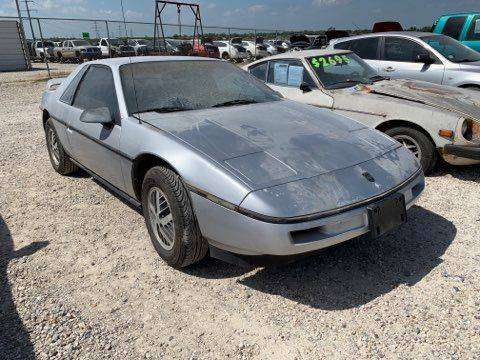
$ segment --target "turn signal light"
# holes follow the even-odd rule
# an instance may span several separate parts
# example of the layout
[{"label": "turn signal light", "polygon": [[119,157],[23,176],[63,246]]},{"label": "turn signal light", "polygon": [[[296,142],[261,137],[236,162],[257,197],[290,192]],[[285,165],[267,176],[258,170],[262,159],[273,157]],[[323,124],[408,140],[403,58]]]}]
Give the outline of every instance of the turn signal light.
[{"label": "turn signal light", "polygon": [[450,139],[454,138],[454,132],[451,130],[445,130],[441,129],[440,131],[439,129],[439,136]]}]

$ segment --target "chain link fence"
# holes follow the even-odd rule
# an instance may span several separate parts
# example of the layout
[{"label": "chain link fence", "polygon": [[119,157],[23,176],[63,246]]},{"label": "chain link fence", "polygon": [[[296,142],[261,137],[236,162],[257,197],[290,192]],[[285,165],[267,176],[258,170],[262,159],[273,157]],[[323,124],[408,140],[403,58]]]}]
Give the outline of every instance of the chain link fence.
[{"label": "chain link fence", "polygon": [[[34,67],[44,67],[51,78],[50,69],[60,68],[62,63],[72,63],[89,59],[94,56],[78,56],[78,52],[71,56],[62,55],[69,52],[62,50],[65,41],[74,40],[86,46],[97,47],[101,48],[101,57],[120,56],[117,50],[117,44],[128,45],[134,45],[133,39],[152,43],[154,32],[154,22],[121,21],[102,19],[77,19],[41,17],[33,17],[29,19],[24,17],[22,21],[30,57]],[[240,37],[246,40],[253,40],[258,37],[269,39],[285,38],[291,31],[271,29],[253,29],[237,27],[203,26],[203,33],[205,39],[230,41],[233,37]],[[163,23],[163,27],[166,39],[174,44],[190,40],[193,47],[193,25]],[[108,52],[101,46],[105,41],[108,42]],[[0,17],[0,19],[18,20],[17,17]],[[145,55],[139,53],[135,50],[135,55]]]}]

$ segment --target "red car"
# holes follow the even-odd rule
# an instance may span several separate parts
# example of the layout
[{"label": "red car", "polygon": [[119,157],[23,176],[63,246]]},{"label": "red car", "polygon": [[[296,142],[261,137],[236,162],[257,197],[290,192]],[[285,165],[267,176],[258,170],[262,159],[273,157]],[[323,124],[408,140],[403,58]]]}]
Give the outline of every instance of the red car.
[{"label": "red car", "polygon": [[193,53],[198,56],[208,57],[215,58],[220,58],[220,55],[219,50],[217,46],[213,45],[213,41],[210,39],[204,39],[200,41],[197,37],[196,39],[194,39]]}]

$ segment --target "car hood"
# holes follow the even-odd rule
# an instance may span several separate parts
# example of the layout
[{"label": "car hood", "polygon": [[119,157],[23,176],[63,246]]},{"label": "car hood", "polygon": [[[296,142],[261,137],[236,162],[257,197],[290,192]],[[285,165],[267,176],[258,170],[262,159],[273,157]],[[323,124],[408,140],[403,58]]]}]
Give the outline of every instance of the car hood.
[{"label": "car hood", "polygon": [[372,130],[355,121],[337,114],[329,110],[321,109],[287,100],[264,103],[175,113],[159,114],[151,112],[142,114],[140,119],[168,133],[213,159],[235,175],[252,189],[261,189],[284,183],[329,173],[336,170],[349,168],[379,157],[398,147],[399,144],[376,130]]},{"label": "car hood", "polygon": [[[422,104],[438,108],[480,121],[480,92],[473,91],[425,82],[410,80],[389,80],[378,82],[372,85],[358,86],[345,89],[333,90],[335,101],[335,106],[351,108],[351,103],[358,103],[360,108],[361,102],[353,102],[350,100],[352,94],[369,98],[373,96],[389,97]],[[384,103],[384,99],[379,98],[378,100]]]}]

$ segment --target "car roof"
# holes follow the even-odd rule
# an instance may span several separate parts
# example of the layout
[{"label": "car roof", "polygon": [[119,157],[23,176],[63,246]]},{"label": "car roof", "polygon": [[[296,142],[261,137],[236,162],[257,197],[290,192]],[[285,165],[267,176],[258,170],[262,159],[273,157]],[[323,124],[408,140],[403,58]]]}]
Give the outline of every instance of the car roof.
[{"label": "car roof", "polygon": [[291,51],[280,54],[275,55],[268,57],[262,59],[247,65],[250,65],[261,62],[266,60],[283,59],[302,59],[306,57],[332,55],[349,53],[352,52],[348,50],[332,49],[311,49],[313,50]]},{"label": "car roof", "polygon": [[418,38],[424,36],[430,36],[434,35],[437,36],[441,36],[441,34],[437,34],[429,32],[411,31],[390,31],[386,32],[372,33],[365,34],[346,37],[331,40],[331,43],[343,42],[345,41],[358,39],[372,37],[378,37],[387,35],[391,35],[409,37]]},{"label": "car roof", "polygon": [[480,14],[479,12],[460,12],[456,13],[448,13],[440,16],[439,18],[442,18],[454,16],[462,16],[475,15]]},{"label": "car roof", "polygon": [[203,61],[222,61],[217,59],[211,58],[202,57],[186,56],[142,56],[138,57],[126,57],[110,58],[93,61],[89,62],[89,64],[101,64],[106,65],[112,67],[117,67],[125,64],[134,63],[152,62],[167,61]]}]

